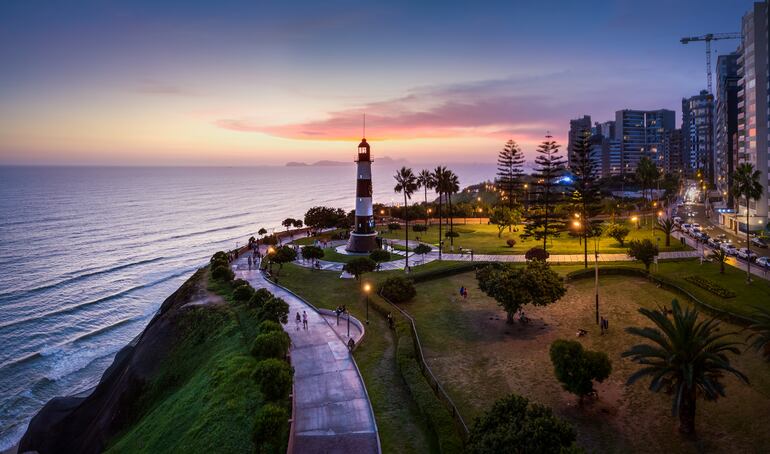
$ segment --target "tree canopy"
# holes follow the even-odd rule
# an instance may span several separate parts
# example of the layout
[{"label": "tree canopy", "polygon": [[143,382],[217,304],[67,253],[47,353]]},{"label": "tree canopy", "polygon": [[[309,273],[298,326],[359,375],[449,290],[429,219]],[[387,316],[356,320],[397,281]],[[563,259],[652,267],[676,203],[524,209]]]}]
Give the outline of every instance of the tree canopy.
[{"label": "tree canopy", "polygon": [[583,397],[594,392],[593,381],[602,382],[609,377],[612,367],[607,353],[585,350],[580,342],[569,340],[558,339],[551,344],[549,352],[551,361],[553,365],[556,378],[561,382],[564,389],[569,392],[578,396],[582,403]]},{"label": "tree canopy", "polygon": [[310,208],[305,214],[304,219],[304,225],[314,228],[331,228],[336,227],[343,222],[347,225],[347,215],[343,209],[320,206]]},{"label": "tree canopy", "polygon": [[543,248],[547,250],[547,241],[549,236],[557,236],[565,229],[566,221],[563,214],[557,208],[557,204],[563,197],[557,182],[564,176],[565,159],[560,154],[559,146],[549,134],[536,150],[538,154],[535,160],[534,179],[530,193],[531,197],[528,210],[525,217],[527,222],[525,226],[525,231],[521,236],[525,238],[533,237],[537,240],[543,240]]},{"label": "tree canopy", "polygon": [[356,280],[359,280],[361,275],[370,272],[374,271],[376,268],[376,262],[368,257],[358,257],[353,259],[347,263],[343,267],[343,271],[347,272],[355,277]]}]

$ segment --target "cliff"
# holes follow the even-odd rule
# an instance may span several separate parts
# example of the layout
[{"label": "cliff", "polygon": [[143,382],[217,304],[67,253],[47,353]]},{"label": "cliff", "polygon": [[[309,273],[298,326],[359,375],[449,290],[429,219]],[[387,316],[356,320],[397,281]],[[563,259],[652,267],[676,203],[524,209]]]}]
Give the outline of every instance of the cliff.
[{"label": "cliff", "polygon": [[[251,430],[255,406],[261,399],[250,375],[238,372],[253,367],[254,359],[249,357],[239,313],[221,298],[208,290],[208,271],[202,268],[164,301],[159,311],[138,338],[120,351],[91,394],[86,397],[61,397],[49,401],[32,420],[19,445],[19,452],[36,451],[42,453],[149,452],[180,450],[184,452],[237,452],[252,451]],[[240,393],[241,401],[230,403],[235,392]]]}]

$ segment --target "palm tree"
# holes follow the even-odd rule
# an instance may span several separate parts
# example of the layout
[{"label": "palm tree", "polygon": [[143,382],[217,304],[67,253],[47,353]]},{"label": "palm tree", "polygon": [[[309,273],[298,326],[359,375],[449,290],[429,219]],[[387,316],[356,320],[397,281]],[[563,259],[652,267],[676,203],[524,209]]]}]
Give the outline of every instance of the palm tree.
[{"label": "palm tree", "polygon": [[748,340],[751,341],[750,347],[757,351],[761,351],[764,357],[768,360],[770,360],[770,309],[764,308],[757,308],[754,317],[755,323],[749,326],[749,329],[755,331],[749,336]]},{"label": "palm tree", "polygon": [[452,200],[451,198],[452,194],[458,193],[460,189],[458,176],[451,170],[447,170],[445,177],[445,184],[444,191],[447,195],[449,209],[450,231],[450,248],[454,249],[453,248],[453,237],[454,239],[453,224]]},{"label": "palm tree", "polygon": [[432,173],[426,169],[422,169],[417,176],[417,185],[418,189],[421,188],[424,190],[424,199],[426,211],[425,224],[427,230],[429,219],[427,208],[427,190],[436,188],[435,181],[434,177]]},{"label": "palm tree", "polygon": [[394,175],[394,179],[397,181],[397,185],[393,188],[396,193],[402,192],[404,196],[404,213],[406,241],[405,262],[405,270],[408,271],[408,258],[409,254],[408,235],[409,228],[408,219],[408,201],[417,189],[417,181],[412,169],[403,167]]},{"label": "palm tree", "polygon": [[671,235],[674,230],[676,224],[675,224],[671,218],[658,218],[658,225],[654,228],[664,233],[666,237],[666,241],[665,244],[667,247],[670,246],[670,241]]},{"label": "palm tree", "polygon": [[[746,202],[746,248],[750,251],[749,229],[750,225],[750,214],[749,210],[750,200],[757,200],[762,196],[763,188],[760,182],[760,171],[754,169],[753,165],[749,163],[740,164],[733,175],[733,191],[736,198],[744,197]],[[747,283],[751,283],[751,259],[747,260]]]},{"label": "palm tree", "polygon": [[717,249],[713,249],[710,255],[710,258],[716,261],[720,264],[720,274],[724,274],[725,267],[724,265],[728,257],[725,251],[720,248],[715,248]]},{"label": "palm tree", "polygon": [[434,186],[438,195],[439,238],[439,260],[443,259],[442,258],[442,226],[443,222],[442,217],[442,209],[443,183],[447,169],[443,166],[437,166],[434,170],[432,176]]},{"label": "palm tree", "polygon": [[648,388],[654,392],[664,391],[672,395],[672,413],[679,417],[681,434],[695,434],[696,398],[701,397],[711,401],[725,396],[725,388],[720,379],[728,372],[747,384],[749,378],[731,366],[728,354],[740,354],[738,343],[727,341],[726,337],[735,333],[719,333],[719,322],[715,319],[698,321],[699,311],[690,308],[683,310],[676,299],[672,301],[671,319],[666,308],[653,310],[642,308],[638,311],[653,322],[656,327],[627,327],[626,332],[643,338],[655,344],[644,343],[636,345],[621,354],[644,366],[627,379],[628,386],[645,376],[653,377]]},{"label": "palm tree", "polygon": [[659,178],[660,174],[658,169],[654,162],[648,157],[644,156],[638,161],[636,172],[636,177],[642,187],[642,190],[645,204],[649,203],[646,196],[647,190],[651,191],[653,183]]}]

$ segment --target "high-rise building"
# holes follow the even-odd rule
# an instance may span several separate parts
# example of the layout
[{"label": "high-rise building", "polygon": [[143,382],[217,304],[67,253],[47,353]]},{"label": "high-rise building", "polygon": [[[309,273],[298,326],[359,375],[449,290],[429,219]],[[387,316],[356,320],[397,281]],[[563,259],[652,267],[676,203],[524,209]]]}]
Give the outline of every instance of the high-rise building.
[{"label": "high-rise building", "polygon": [[756,230],[767,225],[768,215],[768,84],[770,80],[768,76],[768,5],[764,2],[758,2],[742,17],[742,29],[743,41],[739,49],[738,65],[739,87],[738,91],[737,144],[737,162],[735,166],[745,162],[751,163],[760,173],[760,182],[764,188],[763,193],[759,200],[750,202],[747,207],[745,200],[737,198],[738,215],[729,219],[730,227],[742,230],[746,229],[746,209],[749,214],[749,230]]},{"label": "high-rise building", "polygon": [[662,166],[663,156],[661,145],[668,131],[675,129],[675,115],[674,111],[663,109],[648,111],[624,109],[616,112],[616,118],[615,122],[616,136],[620,143],[621,152],[620,173],[626,175],[634,173],[641,157],[645,156],[650,158],[660,166]]},{"label": "high-rise building", "polygon": [[684,142],[682,129],[673,129],[665,132],[663,136],[662,147],[662,153],[659,153],[659,166],[667,173],[676,174],[680,174],[684,171],[683,158]]},{"label": "high-rise building", "polygon": [[581,118],[570,120],[570,128],[568,136],[567,156],[568,160],[568,165],[571,165],[574,145],[581,136],[586,134],[590,135],[592,128],[591,118],[589,115],[585,115]]},{"label": "high-rise building", "polygon": [[713,128],[714,96],[703,89],[698,95],[682,99],[682,125],[684,164],[690,175],[700,174],[707,182],[714,182],[714,173],[713,164],[714,160],[713,145]]},{"label": "high-rise building", "polygon": [[739,88],[738,65],[738,52],[725,55],[720,55],[717,60],[716,70],[717,76],[717,83],[714,128],[714,181],[718,190],[723,196],[727,208],[735,208],[732,187],[733,182],[732,177],[736,162],[735,155],[736,145],[733,139],[737,131],[738,103],[737,97]]}]

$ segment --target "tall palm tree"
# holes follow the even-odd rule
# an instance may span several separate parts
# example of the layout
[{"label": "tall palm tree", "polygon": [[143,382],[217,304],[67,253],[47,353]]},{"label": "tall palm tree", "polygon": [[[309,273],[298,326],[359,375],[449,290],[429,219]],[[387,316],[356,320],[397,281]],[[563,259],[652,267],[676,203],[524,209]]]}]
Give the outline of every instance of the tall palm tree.
[{"label": "tall palm tree", "polygon": [[[762,196],[763,188],[760,182],[760,171],[754,169],[753,165],[749,163],[740,164],[733,175],[733,191],[736,198],[744,197],[746,202],[746,247],[750,252],[750,241],[749,237],[750,225],[750,215],[749,210],[750,200],[757,200]],[[751,259],[747,260],[747,283],[751,283]]]},{"label": "tall palm tree", "polygon": [[449,208],[450,232],[450,247],[453,251],[453,240],[454,236],[453,227],[452,195],[458,193],[460,189],[458,176],[451,170],[447,170],[445,177],[445,184],[444,191],[447,195],[448,206]]},{"label": "tall palm tree", "polygon": [[717,248],[712,250],[710,257],[713,260],[717,261],[720,265],[720,274],[724,274],[725,266],[724,264],[727,260],[728,256],[726,252],[720,248]]},{"label": "tall palm tree", "polygon": [[442,228],[443,222],[442,218],[443,188],[445,186],[444,181],[447,170],[445,166],[437,166],[434,170],[432,175],[434,186],[438,195],[438,206],[439,228],[439,260],[442,260]]},{"label": "tall palm tree", "polygon": [[409,226],[408,219],[408,201],[417,189],[417,180],[411,168],[402,167],[393,177],[397,181],[397,185],[393,188],[396,193],[403,193],[404,197],[404,213],[406,241],[405,262],[405,269],[407,272],[409,267],[408,264],[409,250],[408,237]]},{"label": "tall palm tree", "polygon": [[424,190],[424,199],[426,211],[425,222],[426,229],[427,229],[429,220],[427,209],[427,190],[435,188],[435,181],[434,177],[432,173],[426,169],[422,169],[417,176],[417,185],[418,189],[421,188]]},{"label": "tall palm tree", "polygon": [[670,246],[670,241],[671,235],[674,230],[676,224],[675,224],[671,218],[658,218],[658,224],[654,229],[661,231],[665,235],[666,239],[665,244],[667,247]]},{"label": "tall palm tree", "polygon": [[750,330],[754,331],[749,337],[750,347],[757,351],[761,351],[764,357],[768,360],[770,360],[770,309],[766,308],[757,308],[754,317],[755,323],[749,326]]},{"label": "tall palm tree", "polygon": [[626,380],[629,385],[646,376],[652,377],[649,388],[653,392],[663,391],[672,394],[672,413],[679,417],[681,434],[695,434],[696,398],[701,397],[711,401],[725,396],[725,388],[720,379],[728,372],[747,384],[749,378],[731,366],[728,354],[741,354],[737,343],[725,339],[734,333],[719,333],[719,322],[715,319],[700,321],[697,309],[682,309],[677,300],[672,300],[671,319],[666,309],[653,310],[642,308],[638,311],[651,320],[657,327],[627,327],[626,332],[641,337],[655,345],[645,343],[636,345],[621,354],[644,366]]}]

